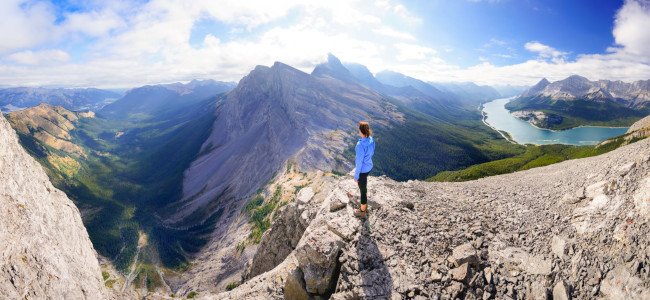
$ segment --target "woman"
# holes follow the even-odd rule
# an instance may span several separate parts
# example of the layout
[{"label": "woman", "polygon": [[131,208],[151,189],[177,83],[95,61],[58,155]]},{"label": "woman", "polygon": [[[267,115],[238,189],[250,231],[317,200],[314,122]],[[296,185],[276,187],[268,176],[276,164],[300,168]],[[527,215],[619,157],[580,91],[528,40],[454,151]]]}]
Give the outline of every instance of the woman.
[{"label": "woman", "polygon": [[354,178],[358,185],[360,190],[360,200],[361,204],[359,209],[354,211],[354,215],[361,218],[365,218],[367,209],[367,180],[369,172],[372,170],[373,166],[372,158],[375,148],[375,144],[372,136],[372,132],[368,123],[366,122],[360,121],[358,131],[360,138],[355,147],[356,156],[355,161],[355,173]]}]

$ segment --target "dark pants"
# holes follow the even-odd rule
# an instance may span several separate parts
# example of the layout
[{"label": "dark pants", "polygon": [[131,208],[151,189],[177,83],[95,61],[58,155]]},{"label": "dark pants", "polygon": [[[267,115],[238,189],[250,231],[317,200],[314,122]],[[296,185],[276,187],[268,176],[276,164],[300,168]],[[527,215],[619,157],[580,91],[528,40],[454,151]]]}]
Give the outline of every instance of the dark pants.
[{"label": "dark pants", "polygon": [[362,205],[367,203],[367,180],[369,172],[365,173],[360,173],[359,177],[358,184],[360,191],[361,196],[360,197],[360,201]]}]

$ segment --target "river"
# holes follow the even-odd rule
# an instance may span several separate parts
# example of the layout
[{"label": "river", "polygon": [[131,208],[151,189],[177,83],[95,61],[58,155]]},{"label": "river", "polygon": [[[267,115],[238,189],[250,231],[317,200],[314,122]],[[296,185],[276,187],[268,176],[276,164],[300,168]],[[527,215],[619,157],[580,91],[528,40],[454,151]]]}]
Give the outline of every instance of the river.
[{"label": "river", "polygon": [[493,129],[507,132],[513,141],[522,144],[559,144],[582,145],[591,145],[596,144],[608,138],[624,134],[628,128],[624,127],[583,126],[561,131],[557,131],[539,128],[534,126],[528,122],[517,118],[511,115],[509,111],[503,106],[513,98],[504,98],[494,100],[483,105],[484,122]]}]

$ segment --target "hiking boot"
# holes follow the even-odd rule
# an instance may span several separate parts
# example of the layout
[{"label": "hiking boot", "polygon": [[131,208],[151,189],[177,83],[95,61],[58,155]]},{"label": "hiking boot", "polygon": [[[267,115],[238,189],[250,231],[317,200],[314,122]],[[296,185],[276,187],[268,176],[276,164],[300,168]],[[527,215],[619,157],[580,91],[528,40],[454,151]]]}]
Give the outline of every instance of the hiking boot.
[{"label": "hiking boot", "polygon": [[353,213],[355,217],[362,219],[366,219],[367,211],[367,207],[365,211],[361,211],[360,209],[354,209],[354,211]]}]

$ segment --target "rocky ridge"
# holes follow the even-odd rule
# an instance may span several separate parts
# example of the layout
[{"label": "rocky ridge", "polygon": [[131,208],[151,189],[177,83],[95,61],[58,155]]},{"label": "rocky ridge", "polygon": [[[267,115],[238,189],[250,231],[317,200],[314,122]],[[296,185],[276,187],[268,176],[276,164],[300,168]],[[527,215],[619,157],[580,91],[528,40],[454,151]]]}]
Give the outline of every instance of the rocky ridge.
[{"label": "rocky ridge", "polygon": [[[278,265],[266,272],[271,266],[267,263],[251,278],[232,291],[208,297],[215,299],[314,299],[330,297],[334,299],[594,299],[648,299],[650,295],[650,246],[647,228],[650,218],[650,140],[643,140],[597,157],[569,161],[541,168],[462,183],[396,182],[384,177],[369,178],[370,210],[368,221],[362,222],[350,216],[356,199],[348,199],[347,192],[356,192],[356,185],[348,175],[334,181],[326,196],[315,197],[305,188],[296,201],[285,207],[270,230],[264,237],[250,266],[258,266],[281,242],[293,248],[282,262],[276,254],[271,263]],[[299,242],[294,238],[308,222]],[[301,226],[287,226],[288,221]]]},{"label": "rocky ridge", "polygon": [[97,257],[80,216],[79,210],[64,193],[53,187],[41,166],[22,148],[14,131],[4,117],[0,115],[0,183],[0,246],[0,294],[3,298],[16,299],[103,299],[109,296],[105,290]]},{"label": "rocky ridge", "polygon": [[85,152],[82,148],[71,141],[70,131],[76,128],[75,123],[81,118],[95,117],[93,112],[76,112],[70,111],[60,106],[54,106],[44,103],[42,103],[35,107],[9,113],[8,120],[16,131],[22,134],[31,135],[44,144],[58,150],[84,156]]},{"label": "rocky ridge", "polygon": [[534,86],[528,90],[522,93],[521,97],[548,97],[553,100],[567,100],[584,99],[601,101],[604,100],[612,100],[621,101],[632,107],[647,105],[650,100],[650,80],[641,80],[630,83],[606,80],[591,81],[584,77],[577,75],[573,75],[562,80],[550,82],[544,78]]}]

